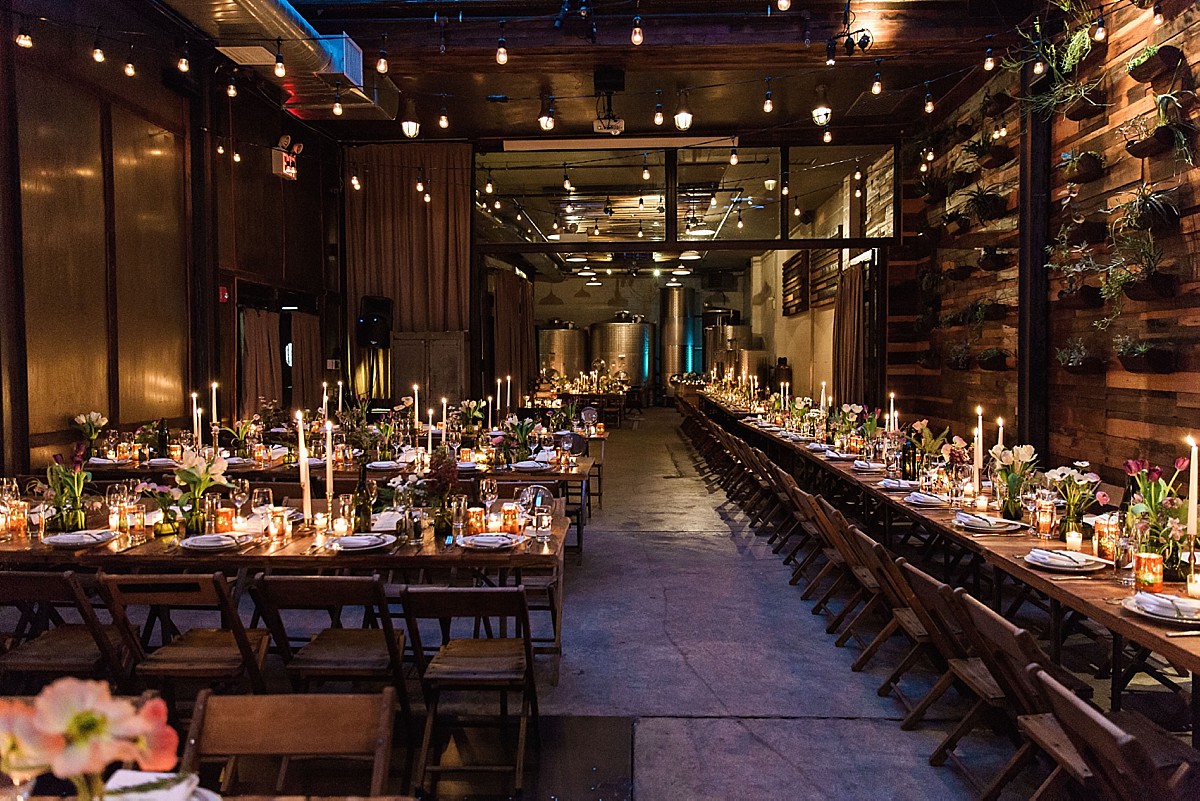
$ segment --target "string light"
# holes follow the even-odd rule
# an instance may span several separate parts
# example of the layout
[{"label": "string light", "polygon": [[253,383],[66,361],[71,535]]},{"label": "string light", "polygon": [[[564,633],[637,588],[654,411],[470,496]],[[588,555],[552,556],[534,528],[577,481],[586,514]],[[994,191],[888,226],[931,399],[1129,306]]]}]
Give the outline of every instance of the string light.
[{"label": "string light", "polygon": [[836,44],[832,38],[827,41],[825,65],[830,66],[834,66],[836,63]]},{"label": "string light", "polygon": [[824,143],[830,143],[832,140],[832,135],[831,131],[826,124],[824,131],[822,139]]},{"label": "string light", "polygon": [[919,170],[921,173],[925,173],[928,171],[928,167],[927,163],[923,161],[920,165]]},{"label": "string light", "polygon": [[361,184],[357,174],[352,173],[350,181],[353,189],[357,191],[361,191]]},{"label": "string light", "polygon": [[740,206],[738,210],[738,215],[737,219],[736,226],[739,230],[744,228],[744,223],[742,217],[742,211]]},{"label": "string light", "polygon": [[1155,3],[1153,9],[1153,24],[1156,26],[1160,26],[1164,24],[1165,18],[1162,9],[1161,3]]},{"label": "string light", "polygon": [[217,155],[223,155],[225,152],[225,148],[222,143],[218,143],[216,150]]},{"label": "string light", "polygon": [[17,46],[25,49],[29,49],[33,47],[33,40],[24,18],[22,16],[18,32],[14,40]]},{"label": "string light", "polygon": [[105,60],[105,54],[101,46],[99,35],[99,32],[97,34],[92,51],[92,58],[97,63],[103,63]]},{"label": "string light", "polygon": [[861,169],[856,165],[855,171],[852,178],[856,181],[861,181],[863,176]]},{"label": "string light", "polygon": [[926,150],[926,159],[929,163],[935,160],[935,152],[932,147]]},{"label": "string light", "polygon": [[237,97],[238,92],[235,80],[235,76],[231,74],[226,89],[226,93],[229,98],[233,98]]},{"label": "string light", "polygon": [[863,193],[861,187],[856,187],[854,193],[854,197],[857,198],[861,198]]},{"label": "string light", "polygon": [[644,231],[641,223],[639,223],[639,226],[637,232],[637,237],[639,238],[643,238],[644,236]]},{"label": "string light", "polygon": [[502,204],[499,198],[497,198],[494,202],[493,207],[497,210],[501,209]]},{"label": "string light", "polygon": [[190,58],[189,49],[187,44],[185,41],[182,52],[176,64],[177,69],[182,73],[187,73],[190,69]]},{"label": "string light", "polygon": [[883,87],[881,79],[881,71],[880,73],[881,59],[875,59],[876,71],[874,75],[874,79],[871,86],[871,94],[878,95],[882,93]]},{"label": "string light", "polygon": [[679,93],[679,99],[677,109],[674,115],[674,119],[675,125],[678,130],[685,131],[691,127],[693,120],[693,116],[688,106],[687,97],[687,91],[685,89]]},{"label": "string light", "polygon": [[600,236],[601,232],[598,219],[594,224],[592,234],[595,236]]},{"label": "string light", "polygon": [[571,182],[568,175],[566,163],[564,161],[563,166],[563,188],[569,191],[572,187]]},{"label": "string light", "polygon": [[815,90],[817,101],[811,112],[811,116],[814,124],[818,126],[827,126],[831,120],[832,110],[826,98],[826,87],[823,85],[818,85]]},{"label": "string light", "polygon": [[999,140],[1000,136],[1000,129],[998,123],[994,123],[993,130],[990,137],[994,140]]},{"label": "string light", "polygon": [[554,96],[543,96],[538,119],[539,126],[542,131],[551,131],[555,126],[556,121],[555,117]]},{"label": "string light", "polygon": [[1032,71],[1034,75],[1043,75],[1047,66],[1039,54],[1035,59],[1032,66]]},{"label": "string light", "polygon": [[929,89],[929,85],[926,81],[926,91],[924,103],[924,112],[927,114],[932,114],[935,108],[932,94]]},{"label": "string light", "polygon": [[985,54],[985,58],[983,64],[983,69],[986,71],[994,71],[996,64],[992,47],[987,47]]},{"label": "string light", "polygon": [[655,112],[653,118],[654,125],[658,126],[662,126],[664,122],[664,117],[662,99],[662,94],[661,90],[656,90],[657,101],[655,107]]},{"label": "string light", "polygon": [[781,195],[785,197],[789,195],[789,177],[787,173],[784,173],[782,181]]},{"label": "string light", "polygon": [[569,215],[574,212],[574,206],[572,202],[568,200],[564,208],[565,213]]},{"label": "string light", "polygon": [[506,45],[506,40],[504,36],[504,30],[505,20],[500,20],[500,35],[498,39],[498,44],[495,56],[496,63],[500,65],[505,65],[508,60],[508,53]]},{"label": "string light", "polygon": [[709,209],[716,209],[718,201],[716,191],[714,191],[710,194],[709,205]]},{"label": "string light", "polygon": [[802,211],[798,200],[794,208],[793,215],[798,218],[802,215]]},{"label": "string light", "polygon": [[332,108],[332,113],[336,116],[341,116],[343,113],[343,108],[340,99],[341,94],[340,92],[341,80],[335,82],[335,96]]},{"label": "string light", "polygon": [[128,56],[123,68],[124,74],[128,77],[134,77],[136,74],[136,68],[133,62],[133,46],[131,43]]},{"label": "string light", "polygon": [[642,171],[641,176],[643,180],[650,180],[651,174],[648,166],[647,155],[645,152],[643,155],[643,160]]},{"label": "string light", "polygon": [[386,48],[388,36],[385,32],[382,36],[382,41],[375,67],[377,72],[381,74],[386,74],[389,70],[389,65]]},{"label": "string light", "polygon": [[784,12],[788,11],[791,6],[791,0],[777,0],[776,5],[779,11]]},{"label": "string light", "polygon": [[770,79],[769,77],[765,79],[766,81],[766,89],[762,106],[764,113],[771,113],[774,107],[770,85]]},{"label": "string light", "polygon": [[447,129],[449,126],[449,121],[445,104],[441,106],[438,122],[438,126],[442,129]]},{"label": "string light", "polygon": [[416,183],[416,190],[419,194],[425,191],[425,187],[423,175],[423,168],[418,170],[418,175]]},{"label": "string light", "polygon": [[235,150],[232,156],[232,161],[236,163],[240,163],[242,159],[240,153]]},{"label": "string light", "polygon": [[484,187],[484,192],[491,195],[494,191],[494,185],[490,169],[487,174],[486,181]]},{"label": "string light", "polygon": [[277,39],[277,51],[275,57],[274,73],[276,77],[281,78],[286,77],[286,69],[282,52],[282,44],[281,39]]},{"label": "string light", "polygon": [[420,131],[420,123],[417,114],[415,100],[411,97],[405,97],[404,111],[401,120],[401,129],[403,134],[408,138],[414,138],[418,136]]},{"label": "string light", "polygon": [[1102,13],[1097,15],[1096,27],[1093,33],[1093,39],[1097,42],[1101,42],[1105,40],[1107,36],[1107,31]]},{"label": "string light", "polygon": [[1005,121],[1001,121],[1000,126],[1000,137],[1003,138],[1007,136],[1008,132],[1007,125]]},{"label": "string light", "polygon": [[431,203],[431,197],[430,192],[426,191],[423,196],[423,200],[426,204]]},{"label": "string light", "polygon": [[731,166],[737,165],[739,160],[736,146],[732,146],[730,151],[729,162]]},{"label": "string light", "polygon": [[640,15],[636,15],[633,19],[633,26],[631,32],[631,43],[636,46],[641,45],[644,40],[644,33],[641,24],[641,19]]}]

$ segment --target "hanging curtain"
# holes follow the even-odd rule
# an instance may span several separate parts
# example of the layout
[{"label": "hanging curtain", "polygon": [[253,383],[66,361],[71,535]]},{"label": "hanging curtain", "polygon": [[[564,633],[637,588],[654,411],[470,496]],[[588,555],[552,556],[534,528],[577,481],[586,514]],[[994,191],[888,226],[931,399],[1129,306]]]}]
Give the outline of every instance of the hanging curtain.
[{"label": "hanging curtain", "polygon": [[[464,144],[380,144],[350,148],[347,152],[347,187],[351,173],[357,175],[363,188],[346,192],[347,291],[346,298],[348,319],[357,320],[361,296],[370,295],[389,297],[394,303],[393,330],[400,332],[441,332],[469,330],[470,227],[472,179],[472,148]],[[363,357],[354,344],[355,364],[361,364]],[[415,189],[419,180],[424,184],[422,193]],[[426,190],[431,202],[423,201]]]},{"label": "hanging curtain", "polygon": [[[291,313],[292,367],[292,405],[311,410],[319,408],[322,400],[322,388],[324,355],[322,345],[320,319],[318,315],[303,313]],[[333,401],[336,406],[336,394]]]},{"label": "hanging curtain", "polygon": [[515,396],[520,397],[526,393],[535,374],[535,348],[533,287],[531,282],[508,270],[498,270],[492,273],[494,308],[494,330],[492,338],[497,376],[512,375]]},{"label": "hanging curtain", "polygon": [[280,335],[280,314],[276,312],[245,308],[241,310],[242,332],[240,353],[241,369],[240,417],[248,417],[258,411],[262,401],[282,400],[282,369]]},{"label": "hanging curtain", "polygon": [[858,264],[850,264],[840,273],[835,301],[833,343],[833,396],[843,402],[860,403],[864,400],[864,280],[862,266]]}]

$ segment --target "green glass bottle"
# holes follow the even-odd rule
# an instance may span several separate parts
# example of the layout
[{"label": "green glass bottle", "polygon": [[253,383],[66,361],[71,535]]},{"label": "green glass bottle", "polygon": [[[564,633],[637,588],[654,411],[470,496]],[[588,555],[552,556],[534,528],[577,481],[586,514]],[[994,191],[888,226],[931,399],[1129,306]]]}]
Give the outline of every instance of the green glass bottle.
[{"label": "green glass bottle", "polygon": [[354,533],[369,533],[372,528],[372,511],[371,498],[367,486],[367,471],[365,459],[360,468],[360,475],[354,493]]}]

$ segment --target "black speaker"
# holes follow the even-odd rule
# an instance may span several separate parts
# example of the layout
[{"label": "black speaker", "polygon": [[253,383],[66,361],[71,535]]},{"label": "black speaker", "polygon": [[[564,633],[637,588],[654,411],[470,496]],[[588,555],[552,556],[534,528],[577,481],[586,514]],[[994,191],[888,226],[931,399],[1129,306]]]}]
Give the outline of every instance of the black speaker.
[{"label": "black speaker", "polygon": [[360,301],[360,312],[356,326],[357,342],[359,347],[385,348],[390,346],[393,314],[393,303],[390,298],[375,296],[363,296]]}]

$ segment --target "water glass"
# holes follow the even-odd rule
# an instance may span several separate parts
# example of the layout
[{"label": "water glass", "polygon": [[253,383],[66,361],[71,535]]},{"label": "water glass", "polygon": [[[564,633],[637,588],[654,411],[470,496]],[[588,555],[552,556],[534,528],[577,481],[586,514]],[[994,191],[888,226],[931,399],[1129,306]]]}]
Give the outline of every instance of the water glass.
[{"label": "water glass", "polygon": [[266,512],[273,506],[273,491],[269,488],[257,488],[253,490],[251,498],[251,507],[253,512],[265,516]]},{"label": "water glass", "polygon": [[485,478],[480,481],[479,486],[480,499],[484,504],[489,513],[493,504],[498,499],[498,486],[496,480],[492,478]]},{"label": "water glass", "polygon": [[534,539],[538,542],[544,543],[549,541],[551,537],[552,523],[552,507],[545,505],[540,505],[535,507],[533,517],[534,535]]},{"label": "water glass", "polygon": [[468,513],[469,503],[468,496],[464,494],[460,494],[452,497],[450,510],[452,527],[456,538],[466,533],[466,528],[468,520]]}]

